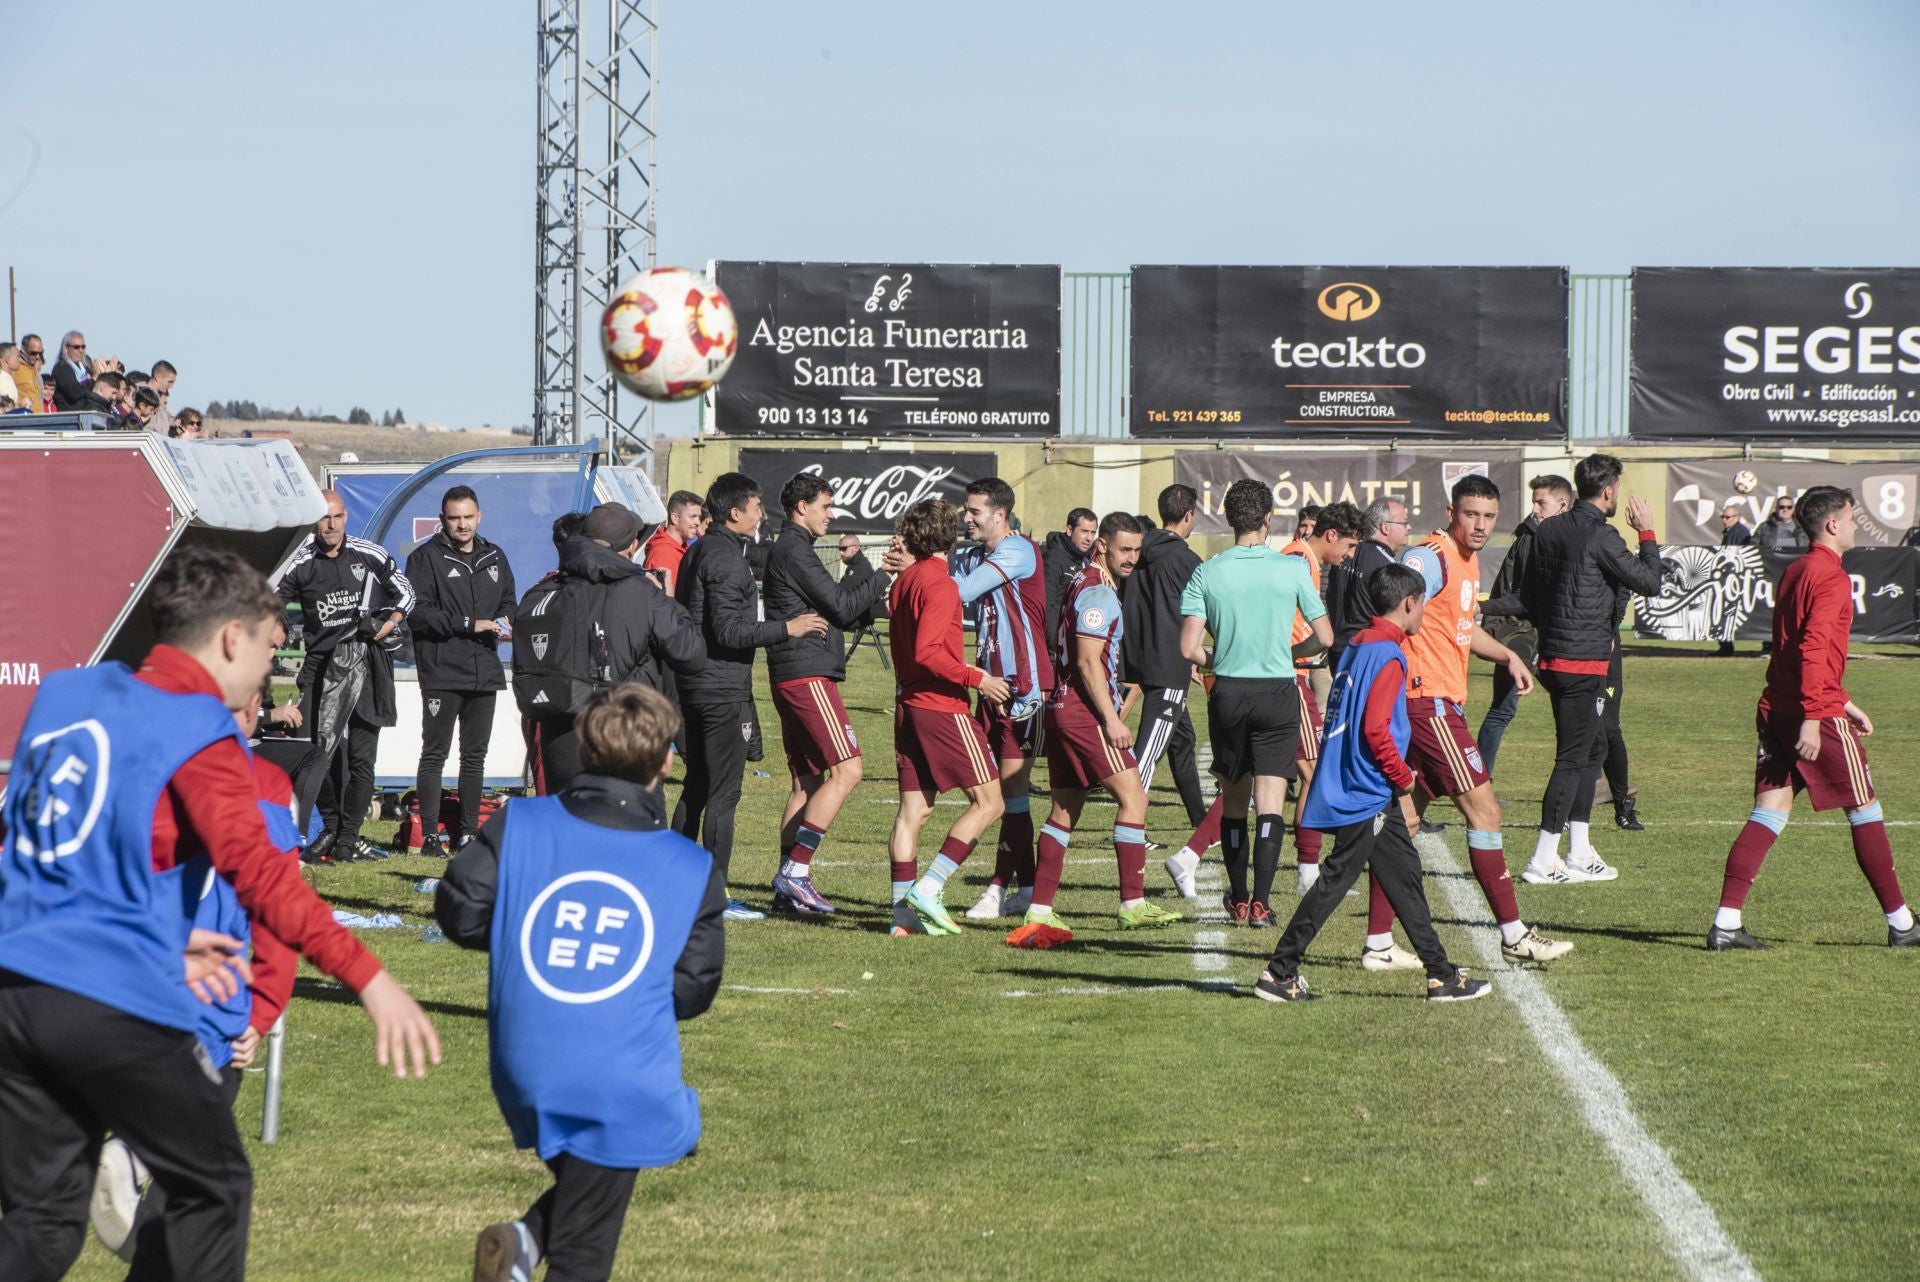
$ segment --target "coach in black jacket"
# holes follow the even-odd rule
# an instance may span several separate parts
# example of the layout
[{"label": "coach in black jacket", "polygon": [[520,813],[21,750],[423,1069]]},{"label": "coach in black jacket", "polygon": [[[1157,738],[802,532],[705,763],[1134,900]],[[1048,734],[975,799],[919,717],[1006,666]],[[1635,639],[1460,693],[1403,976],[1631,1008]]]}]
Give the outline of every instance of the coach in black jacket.
[{"label": "coach in black jacket", "polygon": [[[758,484],[743,473],[724,473],[716,479],[705,502],[712,526],[688,551],[676,581],[676,596],[704,640],[708,663],[701,672],[680,680],[687,776],[672,820],[675,830],[707,847],[724,875],[730,861],[735,811],[740,800],[748,739],[752,732],[752,674],[755,651],[793,637],[824,636],[829,626],[818,614],[806,613],[787,621],[761,620],[756,585],[746,559],[749,542],[763,519],[763,502]],[[742,921],[761,915],[730,899],[728,918]]]},{"label": "coach in black jacket", "polygon": [[1156,500],[1161,528],[1145,533],[1137,568],[1121,585],[1125,625],[1121,645],[1122,679],[1140,687],[1142,695],[1141,729],[1135,746],[1142,784],[1149,788],[1159,759],[1167,757],[1190,824],[1198,827],[1207,812],[1195,761],[1195,734],[1187,706],[1193,668],[1180,652],[1180,598],[1201,560],[1187,543],[1196,519],[1198,495],[1190,486],[1176,484],[1163,489]]},{"label": "coach in black jacket", "polygon": [[496,621],[511,615],[517,599],[512,571],[503,550],[476,533],[482,517],[474,490],[458,484],[442,495],[439,532],[408,554],[405,573],[417,596],[410,620],[422,705],[422,746],[415,789],[423,822],[422,855],[445,855],[437,834],[444,766],[457,723],[460,740],[459,771],[460,827],[449,836],[455,844],[476,831],[497,695],[506,681],[497,651],[503,635]]},{"label": "coach in black jacket", "polygon": [[1049,534],[1042,551],[1042,571],[1045,576],[1047,647],[1053,647],[1058,637],[1061,613],[1067,588],[1087,559],[1097,536],[1098,518],[1089,508],[1074,508],[1068,513],[1065,530]]},{"label": "coach in black jacket", "polygon": [[[1572,483],[1558,474],[1544,474],[1530,480],[1531,510],[1516,530],[1512,544],[1495,577],[1482,611],[1482,622],[1487,633],[1518,654],[1532,667],[1537,666],[1538,632],[1526,614],[1521,592],[1532,557],[1534,537],[1541,523],[1568,510],[1574,499]],[[1486,771],[1491,775],[1504,734],[1517,712],[1520,698],[1511,672],[1501,665],[1494,665],[1492,699],[1476,737]]]},{"label": "coach in black jacket", "polygon": [[[1566,513],[1540,523],[1521,594],[1527,613],[1539,630],[1540,677],[1550,696],[1556,723],[1556,760],[1543,800],[1538,845],[1524,876],[1532,882],[1611,880],[1619,875],[1592,850],[1588,827],[1594,790],[1607,750],[1606,716],[1610,690],[1609,674],[1618,648],[1618,627],[1630,592],[1652,597],[1660,591],[1663,567],[1646,502],[1636,495],[1629,500],[1627,522],[1640,534],[1637,557],[1607,521],[1618,510],[1621,461],[1610,455],[1596,454],[1583,459],[1575,469],[1576,504]],[[1559,855],[1559,836],[1570,831],[1569,852],[1564,864]]]},{"label": "coach in black jacket", "polygon": [[1340,656],[1355,636],[1370,625],[1374,610],[1364,584],[1372,572],[1384,565],[1396,563],[1410,536],[1409,509],[1397,498],[1383,497],[1373,501],[1364,509],[1364,535],[1354,554],[1340,565],[1329,567],[1323,592],[1335,638],[1329,653],[1329,664],[1337,668]]}]

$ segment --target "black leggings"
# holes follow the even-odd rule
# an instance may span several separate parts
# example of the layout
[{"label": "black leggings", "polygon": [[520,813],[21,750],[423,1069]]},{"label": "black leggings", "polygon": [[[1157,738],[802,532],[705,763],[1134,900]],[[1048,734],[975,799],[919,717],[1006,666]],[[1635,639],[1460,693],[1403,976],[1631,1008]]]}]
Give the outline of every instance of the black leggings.
[{"label": "black leggings", "polygon": [[555,1176],[555,1183],[521,1218],[547,1263],[546,1282],[605,1282],[611,1275],[626,1212],[635,1184],[637,1171],[605,1168],[564,1152],[546,1163]]}]

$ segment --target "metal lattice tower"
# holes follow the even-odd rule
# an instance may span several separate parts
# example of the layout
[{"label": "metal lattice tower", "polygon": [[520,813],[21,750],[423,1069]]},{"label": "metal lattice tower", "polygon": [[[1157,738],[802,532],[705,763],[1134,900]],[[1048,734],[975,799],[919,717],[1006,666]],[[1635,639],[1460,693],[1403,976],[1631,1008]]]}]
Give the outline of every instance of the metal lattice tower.
[{"label": "metal lattice tower", "polygon": [[538,149],[536,207],[536,374],[533,427],[535,443],[562,443],[601,438],[615,454],[636,446],[652,451],[654,424],[649,401],[620,389],[600,356],[597,329],[603,308],[621,279],[654,265],[656,256],[654,114],[658,34],[655,0],[539,0]]}]

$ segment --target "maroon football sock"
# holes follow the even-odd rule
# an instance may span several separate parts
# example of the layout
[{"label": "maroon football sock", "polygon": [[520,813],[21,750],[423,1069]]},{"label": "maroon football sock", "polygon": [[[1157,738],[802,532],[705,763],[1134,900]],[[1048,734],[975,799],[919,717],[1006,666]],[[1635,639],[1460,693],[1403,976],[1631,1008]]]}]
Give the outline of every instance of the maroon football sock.
[{"label": "maroon football sock", "polygon": [[1042,828],[1037,845],[1036,871],[1032,887],[1032,905],[1040,907],[1051,907],[1062,876],[1069,831],[1048,823]]},{"label": "maroon football sock", "polygon": [[1883,912],[1894,913],[1905,903],[1895,869],[1890,844],[1883,820],[1854,826],[1851,831],[1856,859],[1876,895]]},{"label": "maroon football sock", "polygon": [[942,843],[939,854],[947,857],[957,866],[965,863],[978,842],[965,840],[949,835]]},{"label": "maroon football sock", "polygon": [[896,883],[911,883],[918,880],[918,868],[916,860],[890,860],[891,880]]},{"label": "maroon football sock", "polygon": [[1377,877],[1369,871],[1369,901],[1367,933],[1371,936],[1389,933],[1396,919],[1394,911]]},{"label": "maroon football sock", "polygon": [[1317,865],[1321,860],[1323,834],[1318,830],[1296,826],[1295,831],[1295,841],[1298,863],[1302,865]]},{"label": "maroon football sock", "polygon": [[1481,887],[1498,923],[1503,925],[1520,920],[1514,888],[1508,870],[1503,850],[1474,849],[1469,851],[1472,870]]},{"label": "maroon football sock", "polygon": [[1223,797],[1216,796],[1197,828],[1187,842],[1184,847],[1201,856],[1222,839]]},{"label": "maroon football sock", "polygon": [[1720,906],[1737,910],[1743,907],[1762,863],[1777,835],[1770,827],[1749,820],[1736,839],[1729,853],[1725,868]]},{"label": "maroon football sock", "polygon": [[800,821],[796,826],[793,840],[785,852],[785,858],[801,865],[809,865],[826,832],[805,821]]}]

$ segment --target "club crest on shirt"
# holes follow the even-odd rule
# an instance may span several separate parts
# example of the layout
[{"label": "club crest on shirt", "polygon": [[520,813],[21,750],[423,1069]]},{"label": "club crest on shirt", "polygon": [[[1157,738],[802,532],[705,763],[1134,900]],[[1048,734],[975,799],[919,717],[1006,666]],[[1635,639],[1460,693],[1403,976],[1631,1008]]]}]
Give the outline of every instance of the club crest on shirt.
[{"label": "club crest on shirt", "polygon": [[490,580],[497,583],[499,576],[499,569],[497,565],[490,565],[487,569],[488,576]]},{"label": "club crest on shirt", "polygon": [[349,569],[352,576],[357,582],[363,581],[366,573],[364,566],[356,562],[349,565]]},{"label": "club crest on shirt", "polygon": [[654,944],[654,921],[647,899],[631,882],[611,873],[589,870],[562,875],[544,888],[531,903],[520,924],[519,937],[522,964],[529,981],[548,998],[567,1004],[589,1004],[609,1000],[633,984],[646,966]]},{"label": "club crest on shirt", "polygon": [[547,634],[533,634],[530,639],[532,649],[536,659],[543,659],[547,651],[549,638]]}]

